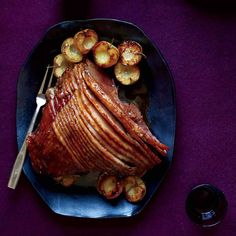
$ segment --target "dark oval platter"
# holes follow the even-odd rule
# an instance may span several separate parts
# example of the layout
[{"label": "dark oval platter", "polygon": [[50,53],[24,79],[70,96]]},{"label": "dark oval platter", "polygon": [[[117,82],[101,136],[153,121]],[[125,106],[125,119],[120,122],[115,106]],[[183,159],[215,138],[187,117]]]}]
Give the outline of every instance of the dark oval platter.
[{"label": "dark oval platter", "polygon": [[163,160],[162,164],[149,171],[143,178],[147,187],[147,193],[143,200],[138,203],[134,204],[127,202],[122,196],[113,201],[108,201],[96,192],[95,188],[87,187],[75,187],[66,189],[58,186],[53,183],[37,175],[32,169],[28,154],[23,167],[24,173],[43,200],[54,212],[63,215],[84,218],[108,218],[129,217],[133,216],[142,211],[145,206],[157,190],[169,169],[173,158],[176,122],[176,108],[174,84],[171,73],[164,59],[159,50],[144,33],[135,24],[113,19],[91,19],[89,20],[79,20],[62,22],[50,28],[42,39],[33,50],[21,70],[18,81],[17,94],[17,110],[16,114],[17,136],[18,147],[20,148],[24,139],[31,119],[36,106],[35,102],[35,98],[43,77],[47,65],[52,63],[54,56],[59,53],[61,44],[66,38],[72,36],[81,29],[90,28],[95,30],[103,39],[114,40],[118,42],[125,40],[134,40],[138,42],[142,45],[146,57],[145,62],[145,71],[142,76],[148,89],[148,99],[149,101],[146,113],[146,118],[152,133],[170,147],[167,158]]}]

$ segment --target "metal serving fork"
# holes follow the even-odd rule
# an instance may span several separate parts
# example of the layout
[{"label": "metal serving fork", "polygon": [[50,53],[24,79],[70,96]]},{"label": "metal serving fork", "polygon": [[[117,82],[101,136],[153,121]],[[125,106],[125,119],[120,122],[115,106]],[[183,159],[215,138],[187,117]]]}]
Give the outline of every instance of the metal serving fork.
[{"label": "metal serving fork", "polygon": [[[21,174],[27,150],[26,139],[29,133],[31,133],[33,129],[35,122],[39,113],[40,109],[44,104],[45,106],[46,100],[45,93],[43,92],[44,90],[46,79],[47,79],[49,70],[51,67],[48,65],[42,82],[36,98],[36,102],[37,106],[32,118],[31,122],[28,129],[27,133],[22,146],[17,156],[11,173],[8,184],[8,187],[14,189],[16,188],[19,178]],[[51,86],[53,75],[53,68],[52,70],[48,84],[47,88],[49,88]]]}]

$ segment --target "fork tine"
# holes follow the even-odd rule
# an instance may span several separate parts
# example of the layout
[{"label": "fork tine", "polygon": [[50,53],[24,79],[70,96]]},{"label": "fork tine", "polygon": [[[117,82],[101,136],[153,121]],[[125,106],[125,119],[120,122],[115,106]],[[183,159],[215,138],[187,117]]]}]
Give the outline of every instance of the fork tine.
[{"label": "fork tine", "polygon": [[42,93],[45,85],[45,83],[49,69],[49,65],[48,64],[47,69],[45,73],[44,77],[39,90],[38,93],[38,94]]}]

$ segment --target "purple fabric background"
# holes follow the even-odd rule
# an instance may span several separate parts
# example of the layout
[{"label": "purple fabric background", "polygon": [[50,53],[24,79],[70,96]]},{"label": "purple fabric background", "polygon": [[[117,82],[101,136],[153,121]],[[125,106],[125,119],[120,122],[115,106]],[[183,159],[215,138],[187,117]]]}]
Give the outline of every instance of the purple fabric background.
[{"label": "purple fabric background", "polygon": [[[184,0],[128,0],[124,1],[96,0],[75,1],[49,0],[1,0],[0,27],[0,59],[0,89],[1,93],[0,104],[1,113],[0,120],[0,235],[8,235],[133,235],[186,236],[205,235],[230,236],[236,235],[236,176],[235,134],[236,52],[236,10],[225,1],[223,6],[217,7],[216,1],[208,6]],[[115,18],[130,21],[141,27],[160,49],[168,62],[176,83],[177,109],[177,128],[174,161],[169,174],[150,203],[140,215],[131,219],[101,220],[84,220],[59,216],[53,213],[41,200],[23,174],[15,191],[7,189],[7,183],[13,163],[17,153],[15,122],[16,98],[16,86],[19,71],[27,56],[49,26],[64,20],[94,18],[97,17]],[[222,189],[225,193],[229,203],[229,207],[226,217],[222,223],[213,229],[202,229],[194,225],[186,216],[184,206],[187,194],[194,185],[205,182],[211,183]]]}]

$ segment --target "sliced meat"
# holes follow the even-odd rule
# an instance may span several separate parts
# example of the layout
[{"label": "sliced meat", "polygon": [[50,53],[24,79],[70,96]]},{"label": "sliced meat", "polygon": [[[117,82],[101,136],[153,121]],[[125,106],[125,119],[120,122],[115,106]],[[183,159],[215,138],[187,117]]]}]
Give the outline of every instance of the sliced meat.
[{"label": "sliced meat", "polygon": [[100,101],[96,99],[96,98],[93,94],[87,87],[83,80],[80,81],[81,89],[86,96],[89,101],[93,104],[97,111],[104,119],[110,125],[111,125],[114,130],[119,134],[121,139],[125,141],[130,148],[129,144],[131,144],[131,148],[133,146],[135,147],[132,149],[135,154],[140,152],[144,155],[145,155],[146,159],[149,159],[149,162],[153,163],[160,163],[160,159],[158,158],[157,154],[154,154],[147,146],[144,142],[140,141],[142,143],[141,144],[135,140],[128,134],[126,132],[124,128],[119,121],[115,118],[114,117]]},{"label": "sliced meat", "polygon": [[[72,69],[67,70],[59,80],[54,88],[48,92],[48,101],[43,110],[41,121],[38,127],[27,139],[28,148],[33,168],[36,172],[54,177],[84,173],[95,171],[106,172],[110,174],[121,175],[141,175],[147,170],[162,162],[156,153],[158,152],[165,155],[168,148],[153,136],[145,123],[141,114],[137,107],[133,104],[126,103],[119,100],[117,90],[113,81],[89,61],[79,63]],[[149,148],[150,144],[154,148]]]},{"label": "sliced meat", "polygon": [[140,155],[140,153],[136,152],[135,152],[134,148],[123,141],[116,132],[103,118],[95,108],[84,95],[83,93],[81,96],[83,111],[86,111],[85,115],[87,119],[94,128],[98,134],[102,136],[100,137],[105,140],[106,143],[116,150],[118,157],[121,153],[121,158],[119,159],[125,159],[123,160],[129,162],[132,161],[136,166],[145,167],[149,167],[149,163],[144,156]]},{"label": "sliced meat", "polygon": [[[158,139],[153,136],[143,120],[139,111],[137,107],[133,104],[129,105],[121,102],[118,97],[118,93],[116,87],[112,83],[110,79],[105,76],[90,62],[86,60],[86,65],[84,65],[83,77],[86,83],[91,90],[97,97],[106,107],[124,126],[129,133],[137,140],[142,140],[151,145],[159,151],[162,155],[166,155],[168,148],[167,146],[161,143]],[[133,118],[136,117],[136,119]]]}]

